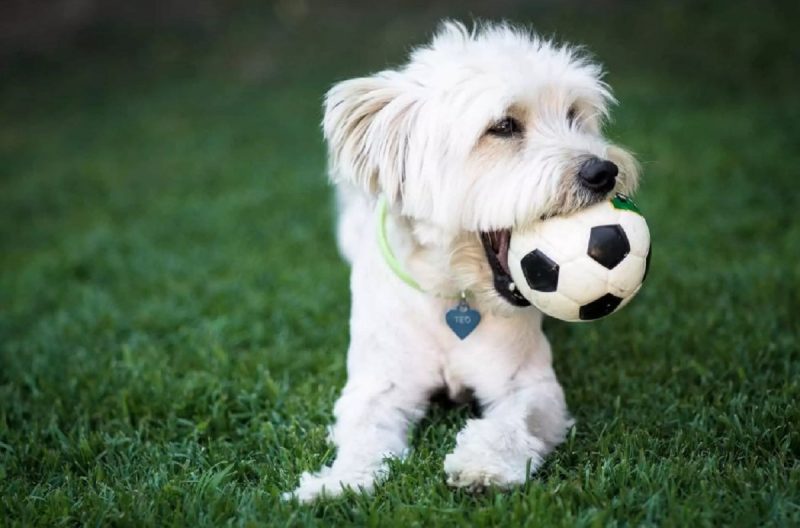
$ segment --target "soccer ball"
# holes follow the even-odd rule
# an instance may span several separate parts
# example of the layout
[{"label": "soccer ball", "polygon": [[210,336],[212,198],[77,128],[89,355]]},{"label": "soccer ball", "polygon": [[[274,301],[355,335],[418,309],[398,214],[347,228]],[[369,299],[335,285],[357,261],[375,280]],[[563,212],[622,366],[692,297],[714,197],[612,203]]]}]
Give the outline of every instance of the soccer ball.
[{"label": "soccer ball", "polygon": [[634,201],[618,193],[613,199],[601,202],[568,216],[554,217],[535,224],[527,230],[511,232],[508,260],[511,276],[521,294],[546,315],[571,322],[596,320],[617,311],[628,303],[640,289],[648,270],[650,257],[650,236],[647,224]]}]

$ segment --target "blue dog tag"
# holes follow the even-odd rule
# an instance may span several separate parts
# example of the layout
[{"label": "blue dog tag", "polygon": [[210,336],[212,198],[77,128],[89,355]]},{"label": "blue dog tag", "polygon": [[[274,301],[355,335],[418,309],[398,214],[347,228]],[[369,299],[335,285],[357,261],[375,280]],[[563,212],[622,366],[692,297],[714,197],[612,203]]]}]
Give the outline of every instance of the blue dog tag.
[{"label": "blue dog tag", "polygon": [[481,317],[478,311],[471,309],[463,295],[457,306],[447,311],[446,316],[446,322],[453,332],[462,340],[466,338],[476,328],[480,321]]}]

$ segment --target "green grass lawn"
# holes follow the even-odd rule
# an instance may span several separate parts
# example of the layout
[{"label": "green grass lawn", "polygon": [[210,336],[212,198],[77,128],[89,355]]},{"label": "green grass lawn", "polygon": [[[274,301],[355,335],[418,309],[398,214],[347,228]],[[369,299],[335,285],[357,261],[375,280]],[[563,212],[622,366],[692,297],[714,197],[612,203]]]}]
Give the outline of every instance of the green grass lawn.
[{"label": "green grass lawn", "polygon": [[646,170],[638,200],[649,217],[655,252],[649,282],[632,306],[607,321],[584,325],[546,322],[555,350],[555,365],[577,423],[567,441],[525,487],[509,492],[465,493],[445,486],[442,464],[470,410],[435,407],[413,433],[413,451],[372,498],[355,494],[307,506],[280,502],[278,494],[295,486],[300,472],[328,463],[335,454],[324,439],[334,400],[345,379],[349,272],[336,254],[332,230],[334,214],[324,175],[324,151],[318,128],[322,93],[333,81],[393,64],[445,14],[465,13],[441,7],[405,14],[375,12],[351,22],[354,8],[290,21],[245,14],[224,28],[196,32],[163,30],[128,37],[102,30],[49,58],[15,63],[0,73],[0,525],[300,525],[441,526],[468,525],[800,525],[800,149],[798,50],[790,34],[798,9],[765,3],[755,12],[742,3],[694,3],[599,10],[515,8],[514,18],[588,45],[607,65],[620,102],[609,135],[636,150]]}]

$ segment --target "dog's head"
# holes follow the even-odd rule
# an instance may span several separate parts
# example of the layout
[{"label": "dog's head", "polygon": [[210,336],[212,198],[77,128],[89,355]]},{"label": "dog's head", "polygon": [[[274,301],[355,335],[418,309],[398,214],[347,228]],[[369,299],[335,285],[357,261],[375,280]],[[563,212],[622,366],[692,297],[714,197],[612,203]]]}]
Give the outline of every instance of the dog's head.
[{"label": "dog's head", "polygon": [[602,77],[602,69],[574,48],[560,46],[504,24],[484,26],[470,31],[460,23],[446,22],[428,46],[414,50],[406,67],[339,83],[326,94],[323,129],[329,146],[332,179],[354,183],[373,193],[380,193],[410,219],[428,243],[439,244],[452,252],[454,272],[462,274],[458,282],[464,288],[515,304],[521,299],[500,287],[508,277],[507,253],[509,230],[549,216],[566,213],[602,200],[614,191],[632,192],[637,182],[637,163],[628,152],[610,143],[602,134],[602,125],[614,100]]}]

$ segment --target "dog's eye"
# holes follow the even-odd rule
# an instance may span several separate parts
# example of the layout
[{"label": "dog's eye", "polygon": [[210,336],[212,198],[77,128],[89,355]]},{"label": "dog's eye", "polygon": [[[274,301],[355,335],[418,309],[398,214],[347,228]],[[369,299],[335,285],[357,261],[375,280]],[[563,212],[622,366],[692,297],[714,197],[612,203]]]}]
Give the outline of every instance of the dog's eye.
[{"label": "dog's eye", "polygon": [[522,133],[522,126],[519,121],[511,117],[505,117],[490,127],[487,132],[490,134],[500,137],[511,137],[519,135]]},{"label": "dog's eye", "polygon": [[570,125],[574,124],[576,120],[578,112],[577,108],[575,105],[571,105],[567,113],[567,120]]}]

